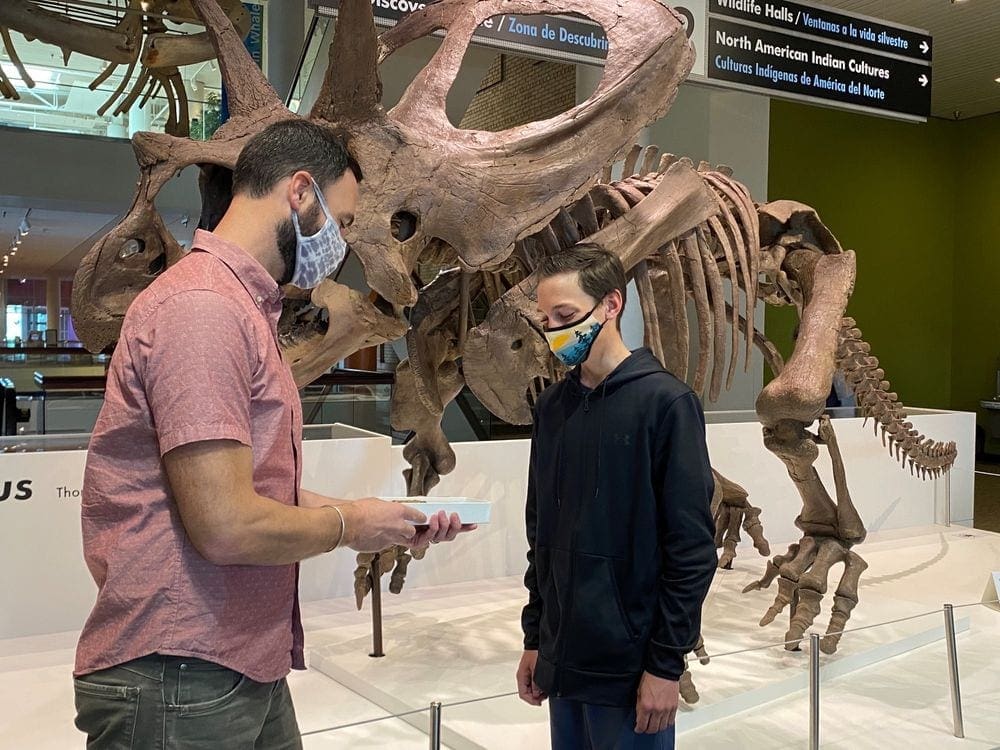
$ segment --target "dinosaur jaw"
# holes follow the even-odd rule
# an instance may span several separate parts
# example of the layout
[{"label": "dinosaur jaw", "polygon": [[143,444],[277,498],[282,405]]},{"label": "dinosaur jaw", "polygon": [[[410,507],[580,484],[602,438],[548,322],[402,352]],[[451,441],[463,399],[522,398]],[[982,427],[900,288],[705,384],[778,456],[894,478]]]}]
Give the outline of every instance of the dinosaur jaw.
[{"label": "dinosaur jaw", "polygon": [[309,301],[292,299],[286,302],[285,311],[279,330],[279,338],[297,384],[302,387],[312,382],[337,362],[362,348],[376,345],[397,339],[406,334],[407,324],[402,315],[402,308],[393,305],[374,293],[368,296],[331,280],[326,280],[311,293]]}]

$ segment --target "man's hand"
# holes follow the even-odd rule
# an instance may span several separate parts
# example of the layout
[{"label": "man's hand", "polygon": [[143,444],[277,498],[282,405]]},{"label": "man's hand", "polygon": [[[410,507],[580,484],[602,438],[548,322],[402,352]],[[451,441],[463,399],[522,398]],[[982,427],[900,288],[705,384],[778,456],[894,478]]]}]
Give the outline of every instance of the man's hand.
[{"label": "man's hand", "polygon": [[679,698],[679,683],[654,676],[648,673],[643,673],[638,692],[636,708],[637,718],[635,730],[636,734],[656,734],[673,725],[675,721]]},{"label": "man's hand", "polygon": [[424,547],[431,543],[454,540],[459,533],[475,530],[477,526],[473,524],[462,525],[456,513],[450,519],[443,511],[429,518],[422,513],[402,503],[388,502],[374,497],[350,502],[338,503],[337,506],[344,515],[346,530],[341,546],[347,546],[359,552],[378,552],[396,545],[414,548]]},{"label": "man's hand", "polygon": [[541,706],[548,696],[538,688],[534,681],[534,675],[538,654],[537,650],[526,650],[521,659],[517,671],[517,686],[520,699],[533,706]]},{"label": "man's hand", "polygon": [[411,546],[417,536],[416,525],[425,525],[429,522],[424,514],[400,503],[389,502],[375,498],[368,498],[337,504],[344,517],[345,531],[341,546],[347,546],[359,552],[379,552],[395,545]]},{"label": "man's hand", "polygon": [[427,525],[419,528],[417,534],[408,544],[411,548],[418,549],[427,545],[453,541],[458,534],[473,531],[479,527],[475,524],[462,524],[458,515],[454,512],[449,519],[445,511],[441,511],[428,519]]}]

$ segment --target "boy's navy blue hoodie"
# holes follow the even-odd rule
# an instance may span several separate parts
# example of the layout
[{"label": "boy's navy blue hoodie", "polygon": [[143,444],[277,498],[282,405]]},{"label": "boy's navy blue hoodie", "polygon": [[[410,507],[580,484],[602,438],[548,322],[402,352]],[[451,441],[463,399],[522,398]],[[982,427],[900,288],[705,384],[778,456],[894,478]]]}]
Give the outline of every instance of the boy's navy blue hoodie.
[{"label": "boy's navy blue hoodie", "polygon": [[642,672],[677,681],[684,670],[684,655],[693,649],[699,636],[701,609],[717,565],[711,502],[714,484],[706,446],[704,416],[698,397],[683,383],[665,371],[648,349],[637,350],[592,392],[581,384],[579,368],[543,393],[536,404],[526,511],[529,565],[525,578],[530,597],[522,616],[525,649],[539,650],[534,682],[549,695],[596,705],[633,706]]}]

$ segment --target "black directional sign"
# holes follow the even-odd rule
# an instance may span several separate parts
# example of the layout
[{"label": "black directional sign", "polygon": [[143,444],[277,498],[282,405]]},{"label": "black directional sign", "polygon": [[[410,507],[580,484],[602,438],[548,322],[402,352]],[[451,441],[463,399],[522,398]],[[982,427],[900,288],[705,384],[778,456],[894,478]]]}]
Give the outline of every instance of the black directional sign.
[{"label": "black directional sign", "polygon": [[822,7],[793,2],[744,0],[710,0],[710,14],[757,22],[778,29],[798,32],[831,40],[835,43],[846,43],[874,51],[895,54],[923,61],[931,61],[933,38],[921,31],[904,27],[890,25],[882,21],[847,14]]},{"label": "black directional sign", "polygon": [[[485,21],[476,31],[474,39],[477,43],[502,49],[517,50],[569,61],[601,65],[607,57],[609,46],[608,38],[600,25],[586,19],[561,16],[500,14]],[[426,2],[415,0],[371,0],[377,24],[385,26],[393,25],[409,14],[426,6]],[[310,5],[331,14],[339,8],[339,0],[310,0]]]},{"label": "black directional sign", "polygon": [[747,0],[710,0],[708,78],[757,89],[786,98],[817,100],[849,108],[856,108],[914,119],[926,118],[930,114],[932,73],[931,68],[932,38],[922,32],[796,3]]}]

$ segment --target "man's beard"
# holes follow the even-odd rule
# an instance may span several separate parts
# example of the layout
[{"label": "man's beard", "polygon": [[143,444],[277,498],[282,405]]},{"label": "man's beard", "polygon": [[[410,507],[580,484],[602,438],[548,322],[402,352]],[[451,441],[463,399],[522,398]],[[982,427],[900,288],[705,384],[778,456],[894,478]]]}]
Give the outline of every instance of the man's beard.
[{"label": "man's beard", "polygon": [[[276,228],[276,242],[279,253],[284,265],[284,272],[278,283],[283,286],[291,282],[296,266],[297,237],[292,219],[288,218],[280,222]],[[318,204],[314,204],[308,214],[299,216],[300,228],[303,236],[310,237],[317,233],[322,227],[325,217],[322,213]]]}]

